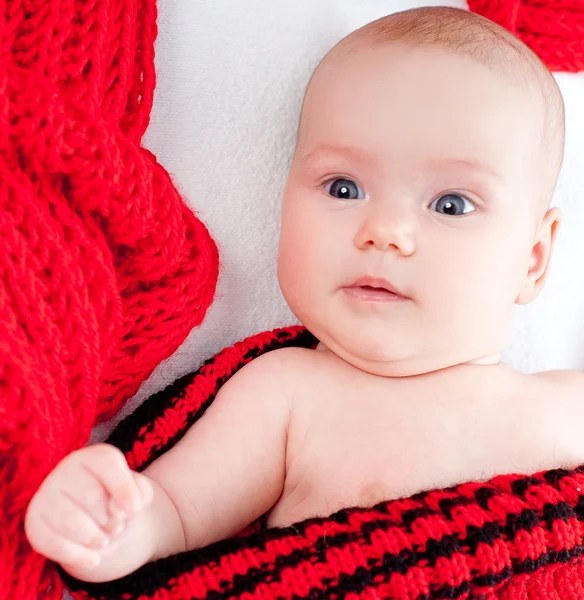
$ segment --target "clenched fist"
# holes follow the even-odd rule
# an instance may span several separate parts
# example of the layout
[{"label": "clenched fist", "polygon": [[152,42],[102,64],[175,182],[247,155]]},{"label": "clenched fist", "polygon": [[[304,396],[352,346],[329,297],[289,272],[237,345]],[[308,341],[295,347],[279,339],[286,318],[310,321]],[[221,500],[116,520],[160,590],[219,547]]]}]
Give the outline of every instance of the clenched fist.
[{"label": "clenched fist", "polygon": [[[117,577],[125,570],[122,563],[131,563],[127,556],[119,557],[127,550],[124,546],[140,544],[139,537],[124,542],[130,523],[153,502],[154,484],[145,476],[131,470],[121,452],[113,446],[105,444],[96,444],[76,451],[64,458],[43,482],[30,502],[25,519],[25,532],[33,549],[59,564],[78,579],[101,580]],[[144,556],[137,561],[143,563],[149,556]],[[100,566],[105,567],[105,572],[99,575]],[[132,570],[138,566],[130,564],[128,568]],[[114,564],[113,569],[103,563]],[[131,548],[139,554],[140,548]]]}]

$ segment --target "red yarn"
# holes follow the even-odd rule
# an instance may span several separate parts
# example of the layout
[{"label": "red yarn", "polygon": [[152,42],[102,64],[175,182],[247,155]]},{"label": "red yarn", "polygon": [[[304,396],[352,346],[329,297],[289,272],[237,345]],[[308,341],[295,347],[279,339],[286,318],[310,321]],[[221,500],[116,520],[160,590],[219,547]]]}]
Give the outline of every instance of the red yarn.
[{"label": "red yarn", "polygon": [[584,0],[468,0],[469,9],[480,14],[505,27],[524,41],[547,65],[550,70],[576,72],[584,70]]},{"label": "red yarn", "polygon": [[149,118],[155,80],[153,45],[156,33],[155,0],[42,0],[0,1],[0,524],[0,599],[16,600],[61,598],[61,584],[54,567],[32,551],[23,534],[23,515],[30,498],[46,474],[64,455],[87,442],[93,424],[117,410],[162,359],[170,355],[204,316],[214,294],[218,265],[217,248],[203,225],[184,204],[168,176],[152,154],[139,146]]}]

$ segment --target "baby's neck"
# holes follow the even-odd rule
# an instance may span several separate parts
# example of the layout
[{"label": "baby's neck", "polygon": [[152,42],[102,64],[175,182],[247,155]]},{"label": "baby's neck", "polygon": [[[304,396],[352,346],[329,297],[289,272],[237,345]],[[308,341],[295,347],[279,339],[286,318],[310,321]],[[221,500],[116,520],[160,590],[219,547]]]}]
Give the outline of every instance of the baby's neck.
[{"label": "baby's neck", "polygon": [[[501,362],[500,354],[492,354],[465,362],[460,364],[465,365],[495,365]],[[333,352],[321,342],[319,342],[315,349],[316,351]],[[453,367],[458,365],[450,365]]]}]

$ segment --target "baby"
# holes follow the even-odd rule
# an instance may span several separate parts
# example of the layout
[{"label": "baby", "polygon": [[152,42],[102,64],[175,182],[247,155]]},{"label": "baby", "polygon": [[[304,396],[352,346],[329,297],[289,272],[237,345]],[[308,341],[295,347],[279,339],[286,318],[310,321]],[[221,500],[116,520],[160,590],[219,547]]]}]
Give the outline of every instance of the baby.
[{"label": "baby", "polygon": [[130,470],[121,452],[105,443],[86,447],[67,456],[44,481],[29,505],[24,528],[32,547],[81,580],[102,581],[120,577],[153,560],[205,545],[236,534],[264,514],[269,527],[285,526],[310,517],[328,515],[344,507],[371,505],[424,490],[504,474],[584,464],[584,440],[581,435],[583,374],[564,371],[525,375],[499,362],[510,329],[514,304],[530,303],[542,288],[560,218],[559,210],[549,206],[563,157],[564,129],[563,100],[551,74],[527,47],[499,26],[472,13],[446,8],[423,8],[376,20],[345,38],[324,58],[310,81],[303,105],[296,147],[284,197],[278,271],[283,295],[300,321],[321,341],[316,350],[288,348],[270,352],[252,361],[225,384],[206,413],[173,448],[139,474]]}]

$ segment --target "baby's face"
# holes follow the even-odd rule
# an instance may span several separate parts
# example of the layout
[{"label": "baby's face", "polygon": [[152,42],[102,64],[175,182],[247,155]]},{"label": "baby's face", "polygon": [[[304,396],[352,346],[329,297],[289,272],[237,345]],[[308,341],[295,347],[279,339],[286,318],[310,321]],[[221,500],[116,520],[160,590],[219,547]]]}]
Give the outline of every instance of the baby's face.
[{"label": "baby's face", "polygon": [[[284,198],[279,260],[280,285],[287,302],[300,320],[331,350],[355,366],[380,375],[412,375],[467,362],[496,360],[508,334],[514,305],[523,288],[530,265],[535,234],[540,218],[538,195],[537,153],[542,135],[543,109],[530,95],[469,58],[441,49],[415,49],[398,44],[363,50],[324,64],[314,79],[305,102],[299,135]],[[363,287],[362,283],[393,288],[399,295]]]}]

